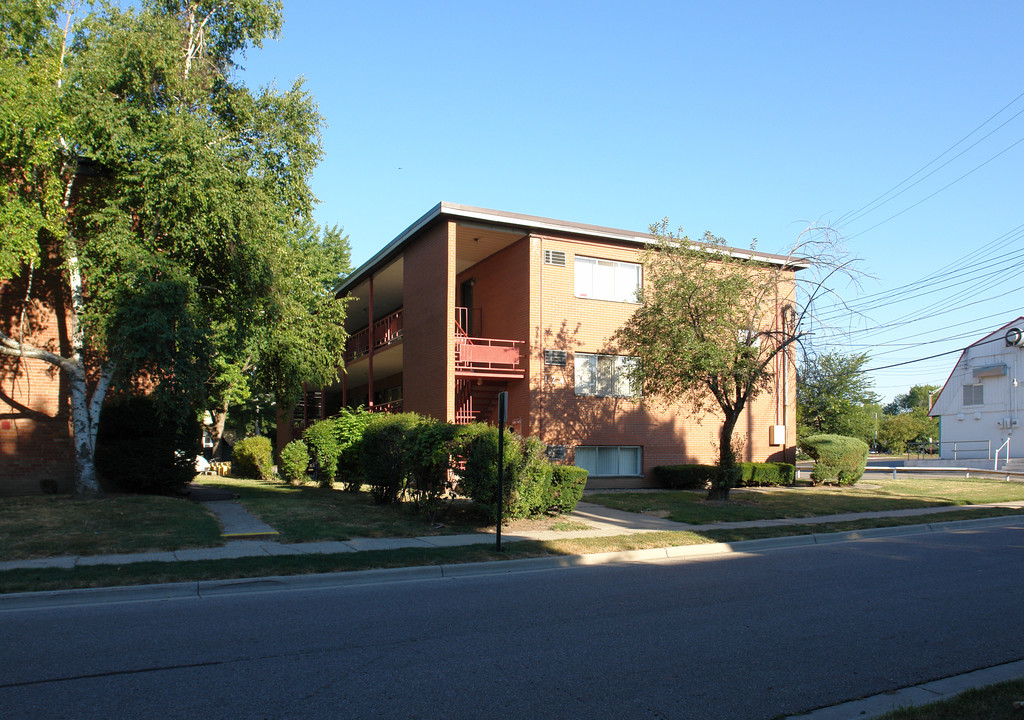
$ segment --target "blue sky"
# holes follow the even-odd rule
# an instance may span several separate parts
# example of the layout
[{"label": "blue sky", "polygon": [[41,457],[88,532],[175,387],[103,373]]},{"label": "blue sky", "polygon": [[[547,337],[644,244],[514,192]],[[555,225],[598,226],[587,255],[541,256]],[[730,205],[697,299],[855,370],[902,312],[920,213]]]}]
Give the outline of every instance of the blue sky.
[{"label": "blue sky", "polygon": [[[850,308],[820,307],[812,345],[815,351],[870,352],[874,368],[957,350],[1024,312],[1024,226],[1020,173],[1024,148],[1024,81],[1023,4],[1018,2],[557,2],[285,2],[283,37],[249,53],[241,79],[254,87],[275,81],[283,89],[302,76],[325,118],[324,158],[314,177],[319,222],[344,226],[359,265],[440,200],[639,231],[665,216],[696,238],[708,229],[734,245],[784,253],[809,222],[835,223],[866,276],[859,286],[837,287]],[[886,400],[918,383],[943,384],[957,357],[956,353],[871,373],[876,392]]]}]

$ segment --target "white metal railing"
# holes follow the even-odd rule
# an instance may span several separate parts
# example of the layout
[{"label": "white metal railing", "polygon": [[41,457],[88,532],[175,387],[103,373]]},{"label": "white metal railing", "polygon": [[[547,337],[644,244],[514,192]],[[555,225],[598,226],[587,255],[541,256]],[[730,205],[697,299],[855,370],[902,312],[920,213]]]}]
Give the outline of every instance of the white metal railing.
[{"label": "white metal railing", "polygon": [[1010,438],[1008,437],[1004,443],[996,450],[995,455],[993,470],[998,470],[998,458],[1001,451],[1006,447],[1006,461],[1009,462],[1009,452]]}]

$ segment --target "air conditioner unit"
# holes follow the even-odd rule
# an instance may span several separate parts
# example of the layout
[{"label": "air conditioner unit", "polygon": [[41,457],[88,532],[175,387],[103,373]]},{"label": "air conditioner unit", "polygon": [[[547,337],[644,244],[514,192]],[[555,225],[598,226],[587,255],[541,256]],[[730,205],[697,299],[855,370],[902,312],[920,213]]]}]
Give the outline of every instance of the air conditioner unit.
[{"label": "air conditioner unit", "polygon": [[1024,329],[1017,327],[1013,327],[1008,329],[1005,335],[1006,346],[1011,347],[1024,347]]}]

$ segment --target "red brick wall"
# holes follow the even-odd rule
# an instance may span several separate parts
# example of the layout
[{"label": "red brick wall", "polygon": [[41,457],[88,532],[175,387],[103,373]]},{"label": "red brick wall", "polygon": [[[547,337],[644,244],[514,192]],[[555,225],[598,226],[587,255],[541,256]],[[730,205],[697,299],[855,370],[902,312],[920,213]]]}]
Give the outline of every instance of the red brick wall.
[{"label": "red brick wall", "polygon": [[[39,360],[17,359],[0,356],[0,495],[40,492],[40,482],[56,482],[61,490],[70,491],[74,476],[74,455],[71,434],[67,384],[54,366]],[[0,324],[5,332],[17,338],[25,327],[25,340],[35,346],[57,351],[66,344],[67,324],[63,320],[64,297],[58,268],[43,266],[34,272],[32,284],[32,301],[27,305],[26,324],[22,325],[22,311],[27,288],[27,275],[0,285]]]},{"label": "red brick wall", "polygon": [[[576,396],[573,357],[575,352],[618,354],[611,338],[615,330],[627,321],[637,304],[575,297],[574,259],[576,255],[628,262],[639,262],[639,248],[565,237],[535,236],[531,241],[531,322],[533,327],[531,353],[531,412],[524,430],[541,437],[548,444],[568,446],[570,452],[575,445],[642,445],[645,475],[656,465],[689,462],[713,463],[717,460],[720,417],[717,413],[696,414],[687,403],[668,404],[651,399],[643,402],[626,398]],[[774,394],[767,392],[755,400],[741,418],[734,436],[742,460],[781,459],[782,446],[769,446],[768,425],[782,424],[782,405]],[[787,431],[789,448],[795,441],[795,369],[789,364]],[[565,350],[569,356],[566,367],[543,366],[543,349]],[[544,250],[560,250],[566,253],[566,268],[543,264]]]},{"label": "red brick wall", "polygon": [[[471,279],[475,280],[473,296],[474,309],[479,311],[482,329],[474,328],[474,335],[491,338],[523,341],[521,363],[528,368],[530,353],[530,284],[528,275],[530,259],[530,241],[525,238],[483,260],[457,276],[456,289],[461,288],[463,282]],[[509,403],[508,413],[509,423],[517,432],[527,432],[530,408],[530,392],[528,379],[508,381]],[[496,418],[496,407],[491,413]]]},{"label": "red brick wall", "polygon": [[435,224],[407,246],[404,253],[403,346],[403,389],[404,409],[448,421],[454,420],[454,318],[455,296],[455,227],[453,223],[441,222]]}]

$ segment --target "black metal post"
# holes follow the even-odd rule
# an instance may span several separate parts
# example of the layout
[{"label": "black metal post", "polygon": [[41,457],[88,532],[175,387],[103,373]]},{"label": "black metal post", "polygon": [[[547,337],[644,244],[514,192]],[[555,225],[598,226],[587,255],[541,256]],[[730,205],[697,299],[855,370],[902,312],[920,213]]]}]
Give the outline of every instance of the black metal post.
[{"label": "black metal post", "polygon": [[499,424],[497,482],[498,486],[497,497],[496,551],[502,552],[501,539],[501,533],[503,517],[503,478],[504,456],[504,432],[507,415],[507,408],[508,392],[500,392],[498,399],[498,420]]}]

